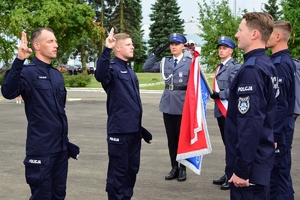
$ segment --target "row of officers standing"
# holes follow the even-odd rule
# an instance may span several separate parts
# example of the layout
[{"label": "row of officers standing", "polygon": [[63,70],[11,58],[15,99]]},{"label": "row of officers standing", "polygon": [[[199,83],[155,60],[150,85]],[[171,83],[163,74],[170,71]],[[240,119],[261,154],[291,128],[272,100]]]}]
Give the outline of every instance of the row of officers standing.
[{"label": "row of officers standing", "polygon": [[[300,82],[295,81],[296,65],[299,74],[299,61],[292,59],[287,45],[292,31],[292,25],[287,21],[280,20],[274,22],[272,17],[265,13],[245,13],[235,36],[238,41],[238,48],[244,51],[244,62],[241,66],[231,57],[236,45],[232,38],[225,36],[219,37],[217,45],[219,55],[221,62],[215,73],[211,98],[215,100],[214,114],[219,127],[226,154],[226,163],[224,175],[217,179],[213,180],[213,184],[221,185],[220,189],[225,190],[230,189],[231,199],[265,199],[290,200],[294,199],[294,194],[290,172],[292,159],[291,152],[294,129],[294,122],[299,114],[299,97],[295,99],[295,95],[300,96],[299,88],[295,93],[295,87],[300,87]],[[194,44],[187,41],[184,35],[177,33],[172,33],[169,37],[169,43],[158,47],[154,53],[150,54],[143,67],[146,72],[161,72],[165,82],[165,86],[158,109],[163,113],[163,117],[168,143],[169,154],[171,163],[171,171],[165,176],[165,180],[177,179],[181,181],[186,180],[186,167],[177,163],[176,158],[182,113],[190,66],[192,56],[182,54],[185,47],[189,50],[194,49]],[[159,55],[169,46],[172,56],[166,56],[160,62],[156,61]],[[265,54],[268,47],[272,52],[270,58]]]},{"label": "row of officers standing", "polygon": [[[292,59],[287,46],[293,26],[287,21],[274,21],[270,14],[259,12],[249,12],[244,15],[235,36],[238,48],[244,51],[244,62],[241,66],[233,60],[232,53],[236,46],[232,38],[222,35],[216,44],[221,62],[216,71],[211,97],[215,102],[214,114],[217,119],[226,153],[225,175],[213,181],[214,184],[220,184],[222,189],[230,189],[230,199],[257,200],[267,199],[286,200],[294,200],[294,194],[291,176],[291,152],[294,129],[294,122],[299,114],[299,73],[295,79],[296,67],[299,72],[299,62]],[[5,73],[1,91],[5,98],[12,99],[20,95],[24,98],[26,116],[28,120],[26,147],[26,156],[24,160],[26,181],[31,189],[31,199],[65,199],[69,157],[78,158],[73,153],[74,145],[78,155],[80,148],[69,142],[67,117],[65,111],[66,91],[61,73],[51,65],[51,61],[56,58],[58,46],[54,32],[50,29],[45,27],[34,30],[30,38],[33,49],[28,47],[27,35],[23,32],[17,55],[10,70]],[[153,136],[142,125],[142,105],[140,96],[138,79],[128,62],[133,56],[134,50],[131,36],[125,33],[114,34],[113,27],[106,39],[102,54],[97,61],[95,77],[102,85],[107,95],[107,130],[108,166],[106,185],[108,200],[130,200],[133,195],[133,191],[140,165],[141,138],[150,144]],[[183,34],[171,33],[166,44],[160,46],[147,58],[142,70],[149,72],[161,72],[165,82],[165,88],[162,95],[159,108],[162,113],[167,137],[171,168],[170,172],[165,176],[165,180],[185,181],[187,177],[185,166],[178,164],[176,158],[183,108],[192,58],[191,54],[196,46],[192,41],[188,42]],[[157,63],[157,58],[169,46],[172,56],[167,56]],[[24,65],[25,60],[34,52],[35,56],[31,63]],[[270,59],[266,54],[266,47],[273,51]],[[111,51],[115,55],[111,61]],[[187,54],[182,54],[186,47]]]}]

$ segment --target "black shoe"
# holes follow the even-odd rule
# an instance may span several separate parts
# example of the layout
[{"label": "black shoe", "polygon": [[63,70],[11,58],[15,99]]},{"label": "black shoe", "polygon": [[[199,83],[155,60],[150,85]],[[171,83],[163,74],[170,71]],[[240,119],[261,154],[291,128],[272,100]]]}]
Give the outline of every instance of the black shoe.
[{"label": "black shoe", "polygon": [[223,175],[221,178],[213,180],[213,184],[220,185],[221,185],[226,182],[227,182],[227,178],[226,175]]},{"label": "black shoe", "polygon": [[185,181],[186,179],[186,167],[185,166],[181,166],[179,169],[178,181]]},{"label": "black shoe", "polygon": [[171,171],[165,176],[165,180],[170,180],[174,179],[178,177],[179,171],[177,166],[173,167]]},{"label": "black shoe", "polygon": [[224,183],[223,183],[220,188],[222,190],[229,190],[230,188],[228,181]]}]

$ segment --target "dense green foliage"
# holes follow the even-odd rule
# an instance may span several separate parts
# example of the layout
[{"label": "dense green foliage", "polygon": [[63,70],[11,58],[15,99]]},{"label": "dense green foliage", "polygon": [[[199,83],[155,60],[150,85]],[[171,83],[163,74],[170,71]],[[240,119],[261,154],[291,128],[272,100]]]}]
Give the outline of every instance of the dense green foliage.
[{"label": "dense green foliage", "polygon": [[[0,28],[1,34],[6,35],[11,40],[19,38],[22,31],[27,32],[28,41],[29,41],[30,33],[35,29],[41,27],[48,27],[54,30],[59,46],[58,56],[55,62],[58,63],[65,63],[69,57],[70,54],[81,38],[89,38],[93,41],[103,40],[103,35],[104,31],[98,24],[94,22],[95,13],[93,9],[85,3],[76,3],[76,0],[43,0],[45,1],[33,0],[30,1],[24,0],[15,1],[11,0],[2,0],[0,8]],[[0,46],[3,46],[4,41],[0,39]],[[15,42],[10,45],[15,47]],[[0,49],[0,54],[4,53]]]},{"label": "dense green foliage", "polygon": [[300,0],[282,0],[282,4],[281,2],[282,8],[282,12],[284,16],[283,19],[284,19],[291,22],[293,29],[289,43],[289,48],[291,52],[292,57],[297,58],[295,59],[300,59],[300,53],[299,55],[300,49],[300,14],[299,16],[300,10]]}]

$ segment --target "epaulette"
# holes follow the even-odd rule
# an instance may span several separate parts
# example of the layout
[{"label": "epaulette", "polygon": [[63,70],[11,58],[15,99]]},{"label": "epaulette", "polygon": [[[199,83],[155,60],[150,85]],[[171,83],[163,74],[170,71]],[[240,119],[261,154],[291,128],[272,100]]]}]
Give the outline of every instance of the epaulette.
[{"label": "epaulette", "polygon": [[293,61],[299,63],[300,63],[300,61],[298,59],[292,58]]},{"label": "epaulette", "polygon": [[242,65],[252,67],[254,66],[256,61],[256,57],[251,57]]},{"label": "epaulette", "polygon": [[172,56],[165,56],[164,58],[166,61],[168,58],[170,62],[173,57],[174,56]]},{"label": "epaulette", "polygon": [[235,65],[238,64],[235,60],[232,60],[231,63]]},{"label": "epaulette", "polygon": [[299,68],[300,70],[300,61],[294,58],[292,58],[293,61],[296,66],[297,71]]},{"label": "epaulette", "polygon": [[274,63],[275,64],[279,64],[281,61],[281,56],[279,56],[275,58]]}]

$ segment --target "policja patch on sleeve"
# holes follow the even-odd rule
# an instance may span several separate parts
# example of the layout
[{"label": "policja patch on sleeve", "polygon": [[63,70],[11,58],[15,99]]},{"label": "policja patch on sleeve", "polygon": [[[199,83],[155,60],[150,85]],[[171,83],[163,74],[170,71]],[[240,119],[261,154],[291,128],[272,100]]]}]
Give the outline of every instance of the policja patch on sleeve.
[{"label": "policja patch on sleeve", "polygon": [[239,97],[238,102],[238,109],[241,114],[246,114],[248,111],[250,107],[250,96],[246,96],[248,97]]}]

